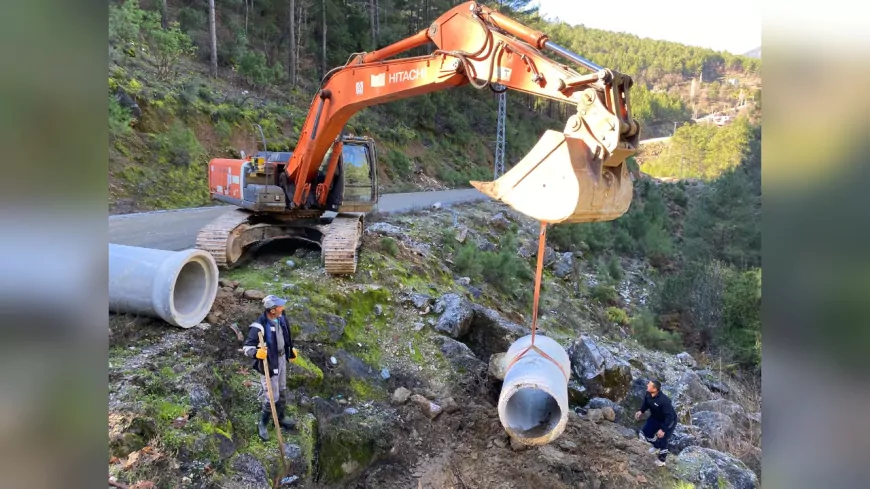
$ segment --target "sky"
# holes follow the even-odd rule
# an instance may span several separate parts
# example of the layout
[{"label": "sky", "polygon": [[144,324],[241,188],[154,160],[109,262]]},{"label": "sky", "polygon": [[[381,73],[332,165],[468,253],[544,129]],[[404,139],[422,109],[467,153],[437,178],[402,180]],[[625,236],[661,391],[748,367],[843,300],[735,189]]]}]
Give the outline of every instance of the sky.
[{"label": "sky", "polygon": [[761,8],[758,0],[703,1],[693,0],[648,0],[643,2],[636,0],[606,1],[570,0],[538,0],[541,14],[546,17],[555,16],[569,24],[620,32],[626,32],[644,37],[731,52],[740,55],[761,45]]}]

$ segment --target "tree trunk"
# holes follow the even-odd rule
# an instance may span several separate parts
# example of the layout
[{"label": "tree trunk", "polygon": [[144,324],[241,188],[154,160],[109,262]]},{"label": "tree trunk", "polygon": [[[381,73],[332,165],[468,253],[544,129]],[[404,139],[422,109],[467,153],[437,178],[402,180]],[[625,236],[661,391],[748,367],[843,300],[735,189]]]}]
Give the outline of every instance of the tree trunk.
[{"label": "tree trunk", "polygon": [[217,77],[217,54],[216,31],[216,23],[215,0],[209,0],[209,32],[210,38],[211,60],[211,73],[213,77]]},{"label": "tree trunk", "polygon": [[[424,18],[425,22],[424,26],[428,28],[430,24],[430,12],[431,8],[430,1],[426,0],[425,3],[425,7]],[[427,43],[426,50],[427,54],[432,54],[432,43]]]},{"label": "tree trunk", "polygon": [[162,0],[161,9],[161,23],[163,29],[168,29],[169,24],[168,19],[168,11],[167,0]]},{"label": "tree trunk", "polygon": [[377,44],[376,21],[376,4],[375,0],[369,0],[370,21],[371,35],[371,51],[377,50]]},{"label": "tree trunk", "polygon": [[325,77],[327,70],[327,48],[326,44],[327,38],[326,6],[326,0],[321,0],[322,10],[322,57],[322,63],[321,70],[322,68],[321,78]]},{"label": "tree trunk", "polygon": [[296,49],[295,26],[296,20],[295,18],[296,0],[289,0],[289,50],[288,75],[291,86],[295,88],[296,84],[296,73],[297,69]]},{"label": "tree trunk", "polygon": [[309,4],[307,0],[303,0],[300,5],[299,18],[299,25],[297,31],[296,43],[295,58],[297,61],[297,67],[298,65],[298,61],[300,58],[300,48],[302,44],[303,34],[307,28],[308,8]]}]

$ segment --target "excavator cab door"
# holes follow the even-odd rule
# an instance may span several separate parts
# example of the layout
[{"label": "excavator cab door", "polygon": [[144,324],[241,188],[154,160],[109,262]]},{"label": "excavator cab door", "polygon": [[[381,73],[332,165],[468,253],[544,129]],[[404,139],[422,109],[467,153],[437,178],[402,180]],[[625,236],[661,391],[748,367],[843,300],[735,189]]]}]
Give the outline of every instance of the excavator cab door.
[{"label": "excavator cab door", "polygon": [[343,187],[343,198],[338,210],[340,212],[370,212],[378,201],[377,176],[377,161],[375,149],[373,142],[370,138],[345,138],[343,142],[341,161],[341,183]]}]

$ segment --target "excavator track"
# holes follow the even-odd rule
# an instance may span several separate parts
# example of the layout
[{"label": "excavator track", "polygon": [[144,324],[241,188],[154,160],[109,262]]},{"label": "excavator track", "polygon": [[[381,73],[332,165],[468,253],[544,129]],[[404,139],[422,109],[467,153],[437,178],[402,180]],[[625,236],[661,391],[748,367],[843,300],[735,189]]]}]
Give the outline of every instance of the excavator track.
[{"label": "excavator track", "polygon": [[362,230],[362,220],[356,216],[336,216],[324,234],[321,246],[323,263],[328,274],[333,275],[344,275],[356,273],[358,261],[358,252]]},{"label": "excavator track", "polygon": [[197,236],[195,247],[211,254],[214,258],[218,267],[224,269],[232,268],[241,257],[243,252],[242,246],[236,246],[235,239],[250,227],[248,220],[253,214],[241,209],[235,209],[217,218],[200,230]]}]

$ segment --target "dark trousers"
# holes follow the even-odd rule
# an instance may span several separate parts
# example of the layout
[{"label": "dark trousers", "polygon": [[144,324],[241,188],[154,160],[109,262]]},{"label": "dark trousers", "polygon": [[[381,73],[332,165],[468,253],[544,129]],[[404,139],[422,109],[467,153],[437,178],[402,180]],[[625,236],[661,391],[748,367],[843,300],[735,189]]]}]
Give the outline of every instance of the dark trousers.
[{"label": "dark trousers", "polygon": [[[642,429],[642,433],[645,439],[658,449],[658,459],[663,462],[664,462],[667,456],[669,439],[673,431],[673,427],[669,430],[664,429],[663,424],[650,416],[647,420]],[[656,434],[660,429],[665,432],[663,438],[658,438]]]}]

